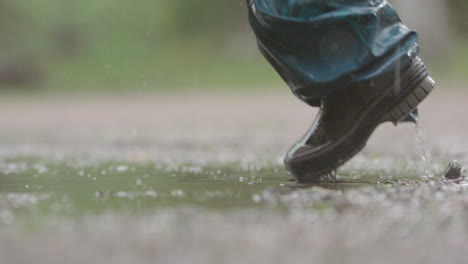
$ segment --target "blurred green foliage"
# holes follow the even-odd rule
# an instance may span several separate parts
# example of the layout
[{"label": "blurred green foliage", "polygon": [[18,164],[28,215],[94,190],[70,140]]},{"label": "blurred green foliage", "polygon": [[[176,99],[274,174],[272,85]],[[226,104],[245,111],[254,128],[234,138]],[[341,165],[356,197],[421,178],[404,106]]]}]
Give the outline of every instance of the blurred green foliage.
[{"label": "blurred green foliage", "polygon": [[[107,90],[114,91],[191,89],[196,90],[210,87],[223,88],[257,87],[284,86],[280,79],[258,53],[247,23],[245,0],[231,1],[207,0],[201,2],[193,0],[140,0],[136,2],[120,0],[77,0],[29,0],[25,1],[11,0],[0,0],[0,86],[24,86],[37,87],[56,92]],[[460,28],[466,27],[465,13],[460,8],[454,16],[460,21]],[[467,8],[467,0],[449,0],[456,7]]]},{"label": "blurred green foliage", "polygon": [[[141,0],[137,2],[118,0],[104,0],[100,1],[86,0],[78,1],[50,0],[46,1],[32,0],[26,1],[0,0],[1,33],[0,44],[0,53],[29,63],[40,69],[45,81],[36,86],[55,91],[80,90],[110,90],[195,89],[213,86],[233,87],[239,84],[263,85],[280,81],[273,71],[258,54],[252,38],[244,39],[250,34],[246,19],[244,2],[226,2],[214,0],[208,0],[201,4],[197,1],[177,0],[172,1],[154,0]],[[0,65],[3,58],[0,54]]]},{"label": "blurred green foliage", "polygon": [[467,18],[468,10],[468,1],[466,0],[447,0],[451,15],[450,18],[453,23],[458,30],[459,33],[463,35],[464,38],[468,37],[468,22]]}]

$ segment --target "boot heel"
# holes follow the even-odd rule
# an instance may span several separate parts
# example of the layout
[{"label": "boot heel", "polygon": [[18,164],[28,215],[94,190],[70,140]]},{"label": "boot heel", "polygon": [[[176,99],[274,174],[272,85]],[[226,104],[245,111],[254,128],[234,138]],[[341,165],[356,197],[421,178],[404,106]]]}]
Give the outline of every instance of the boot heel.
[{"label": "boot heel", "polygon": [[435,82],[429,75],[421,84],[408,95],[394,108],[387,114],[384,120],[388,120],[392,122],[396,126],[400,122],[405,119],[406,119],[409,114],[431,93],[435,86]]}]

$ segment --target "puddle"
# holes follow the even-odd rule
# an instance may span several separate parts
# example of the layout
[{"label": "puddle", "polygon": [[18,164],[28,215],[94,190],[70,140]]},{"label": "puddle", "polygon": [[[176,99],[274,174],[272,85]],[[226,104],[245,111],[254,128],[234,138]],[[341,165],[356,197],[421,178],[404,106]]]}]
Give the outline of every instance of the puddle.
[{"label": "puddle", "polygon": [[[311,185],[297,185],[281,166],[262,167],[233,164],[202,167],[198,165],[184,164],[175,165],[147,164],[135,164],[112,162],[97,164],[82,164],[73,161],[49,163],[30,159],[19,159],[0,163],[0,204],[20,215],[25,214],[28,218],[32,215],[68,215],[73,216],[123,210],[137,212],[159,208],[169,208],[191,206],[220,210],[226,210],[236,208],[264,207],[281,209],[287,207],[282,201],[283,196],[302,189],[318,188],[339,191],[362,186],[385,185],[399,185],[403,181],[420,181],[418,170],[409,170],[407,166],[399,166],[391,166],[393,171],[372,170],[368,167],[361,169],[346,167],[338,171],[336,183],[327,183]],[[35,202],[21,203],[25,198]]]},{"label": "puddle", "polygon": [[[289,188],[296,183],[287,181],[290,177],[283,168],[247,169],[237,165],[230,165],[218,167],[202,167],[195,165],[188,165],[170,166],[149,164],[141,165],[110,163],[82,166],[77,166],[72,162],[58,163],[47,163],[31,161],[12,161],[0,164],[0,204],[4,204],[14,210],[57,214],[74,215],[86,213],[98,213],[106,211],[123,210],[140,211],[149,208],[177,207],[188,205],[222,209],[240,207],[263,206],[253,198],[256,194],[275,189]],[[47,199],[41,199],[29,206],[12,206],[24,196],[8,194],[25,194],[32,197],[47,195]]]},{"label": "puddle", "polygon": [[[453,241],[458,241],[457,253],[466,245],[463,235],[454,240],[454,235],[466,233],[467,182],[438,182],[421,180],[421,162],[373,158],[360,155],[337,172],[337,182],[309,185],[297,185],[280,165],[260,167],[256,165],[230,164],[203,166],[188,164],[135,164],[127,162],[113,162],[85,163],[73,161],[45,162],[39,159],[21,159],[0,161],[0,238],[0,255],[10,263],[18,263],[25,258],[31,262],[62,263],[64,258],[73,259],[72,263],[82,263],[84,255],[87,262],[139,263],[160,262],[218,263],[221,252],[235,256],[248,256],[272,257],[267,260],[250,259],[248,263],[274,263],[279,254],[288,254],[283,263],[297,257],[296,248],[304,252],[295,262],[309,261],[311,249],[319,255],[328,252],[326,256],[335,256],[336,252],[343,253],[341,259],[362,249],[360,261],[376,251],[376,263],[382,252],[395,252],[386,250],[405,241],[422,242],[416,249],[427,248],[427,240],[434,237],[443,239],[440,245],[429,245],[438,249],[443,245],[453,249]],[[246,261],[223,255],[225,259],[234,259],[234,263]],[[459,223],[446,232],[448,223]],[[62,254],[50,254],[51,250]],[[402,248],[408,250],[406,243]]]}]

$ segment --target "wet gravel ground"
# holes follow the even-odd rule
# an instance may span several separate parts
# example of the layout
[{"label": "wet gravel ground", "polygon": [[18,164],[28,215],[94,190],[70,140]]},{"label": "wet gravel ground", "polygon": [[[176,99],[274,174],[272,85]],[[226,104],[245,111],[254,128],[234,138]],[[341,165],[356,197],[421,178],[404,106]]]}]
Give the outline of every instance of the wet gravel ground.
[{"label": "wet gravel ground", "polygon": [[[421,123],[424,147],[428,154],[429,169],[423,161],[415,127],[408,124],[395,128],[390,124],[382,125],[370,140],[366,149],[337,173],[343,183],[314,186],[297,186],[281,167],[281,157],[291,144],[303,134],[313,120],[315,110],[301,104],[287,92],[265,95],[172,95],[139,97],[17,98],[2,98],[0,141],[0,263],[84,263],[88,262],[125,263],[308,263],[465,263],[468,256],[468,184],[465,180],[445,181],[438,177],[450,160],[457,159],[463,164],[468,164],[468,142],[465,137],[467,127],[468,94],[456,85],[439,85],[439,89],[421,106]],[[148,182],[146,187],[133,190],[120,180],[118,186],[127,193],[96,191],[116,179],[126,179],[126,174],[104,178],[103,172],[122,173],[135,167],[135,174],[142,170],[139,166],[155,167],[155,178],[161,170],[175,181],[166,183],[168,195],[182,201],[163,204],[152,200],[166,192],[156,188],[164,182]],[[129,193],[149,195],[148,205],[138,210],[118,209],[116,198],[135,201]],[[187,181],[197,185],[197,192],[206,189],[211,192],[203,200],[194,202],[189,194],[194,185],[187,186]],[[52,174],[60,168],[88,181],[72,180]],[[29,191],[37,184],[31,179],[46,178],[44,190]],[[88,191],[91,200],[79,203],[72,199]],[[71,203],[72,209],[63,210],[55,208]],[[142,185],[139,178],[131,179],[133,186]],[[66,189],[63,185],[74,185],[82,189]],[[59,199],[53,190],[63,188]],[[52,185],[53,179],[60,179],[63,184]],[[91,168],[101,176],[88,175]]]}]

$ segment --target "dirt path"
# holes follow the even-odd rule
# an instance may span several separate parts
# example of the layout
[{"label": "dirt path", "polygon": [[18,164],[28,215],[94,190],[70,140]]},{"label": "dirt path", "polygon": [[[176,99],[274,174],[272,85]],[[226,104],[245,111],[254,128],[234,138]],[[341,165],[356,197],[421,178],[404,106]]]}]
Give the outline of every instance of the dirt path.
[{"label": "dirt path", "polygon": [[[300,102],[285,90],[284,93],[245,96],[237,95],[188,95],[172,96],[168,95],[137,97],[57,98],[3,99],[0,103],[3,110],[0,114],[0,152],[1,156],[36,155],[55,157],[62,155],[93,155],[97,158],[126,159],[134,158],[155,161],[165,158],[177,162],[212,162],[245,159],[255,161],[279,157],[303,134],[313,121],[316,110],[308,107]],[[456,158],[468,163],[468,142],[465,135],[468,128],[467,116],[468,110],[468,92],[439,84],[438,88],[421,107],[421,124],[426,147],[433,158],[444,162],[449,159]],[[380,127],[371,139],[363,154],[393,157],[412,157],[420,154],[415,138],[416,132],[412,125],[402,125],[395,129],[390,123]]]}]

